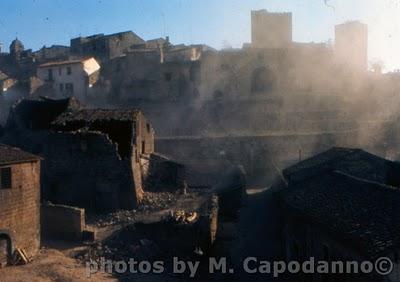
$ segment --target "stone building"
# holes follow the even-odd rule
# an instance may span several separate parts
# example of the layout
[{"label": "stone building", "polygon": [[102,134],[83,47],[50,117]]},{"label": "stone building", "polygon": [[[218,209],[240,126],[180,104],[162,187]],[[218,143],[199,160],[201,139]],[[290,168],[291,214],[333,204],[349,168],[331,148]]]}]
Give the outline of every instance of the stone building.
[{"label": "stone building", "polygon": [[14,248],[24,249],[29,256],[36,254],[40,246],[40,163],[41,159],[39,157],[16,148],[0,144],[0,265],[7,262],[7,258],[12,254]]},{"label": "stone building", "polygon": [[39,50],[34,52],[33,55],[34,55],[36,60],[40,62],[52,61],[57,60],[67,60],[69,56],[69,49],[71,49],[67,46],[59,45],[53,45],[49,47],[44,46],[40,49]]},{"label": "stone building", "polygon": [[142,178],[141,157],[150,156],[154,151],[154,131],[151,125],[139,110],[118,110],[86,109],[80,106],[74,98],[60,100],[23,100],[13,107],[6,127],[5,142],[20,145],[27,150],[45,157],[43,164],[43,198],[57,204],[65,204],[85,208],[92,211],[127,209],[133,209],[141,200],[143,195]]},{"label": "stone building", "polygon": [[112,84],[110,97],[113,101],[118,102],[128,101],[134,103],[142,101],[149,102],[178,101],[184,100],[191,101],[195,99],[198,94],[198,88],[200,68],[200,62],[204,53],[215,51],[213,49],[205,45],[176,46],[170,45],[162,41],[160,48],[154,48],[153,43],[142,48],[136,48],[132,49],[123,56],[114,59],[104,66],[102,72],[102,76]]},{"label": "stone building", "polygon": [[127,32],[122,32],[108,35],[98,34],[86,37],[80,37],[71,39],[70,46],[70,51],[72,56],[77,56],[81,57],[86,56],[93,56],[102,63],[116,57],[123,55],[127,51],[134,45],[139,44],[143,44],[146,42],[137,35],[131,31],[125,31]]},{"label": "stone building", "polygon": [[251,20],[252,28],[251,32],[252,42],[252,47],[257,48],[288,48],[292,42],[292,13],[271,13],[265,10],[259,10],[257,11],[251,11]]},{"label": "stone building", "polygon": [[50,86],[53,93],[49,93],[47,94],[53,98],[64,98],[73,96],[83,101],[87,100],[90,93],[91,88],[95,85],[99,78],[100,66],[94,58],[89,58],[85,59],[49,62],[41,65],[37,68],[37,74],[38,78]]},{"label": "stone building", "polygon": [[353,22],[348,22],[335,26],[335,52],[338,60],[340,64],[345,64],[347,68],[357,71],[367,71],[368,67],[368,29],[367,25],[357,21],[351,21]]},{"label": "stone building", "polygon": [[394,262],[394,270],[386,277],[377,275],[373,273],[366,275],[346,275],[340,274],[312,275],[313,281],[331,281],[337,279],[354,279],[358,281],[397,281],[399,276],[400,230],[397,223],[400,197],[399,178],[400,168],[399,164],[381,158],[361,150],[341,148],[334,148],[323,153],[299,163],[283,171],[283,183],[278,194],[283,224],[280,229],[282,238],[283,255],[288,260],[296,260],[305,261],[313,257],[318,261],[374,261],[380,257],[389,257]]}]

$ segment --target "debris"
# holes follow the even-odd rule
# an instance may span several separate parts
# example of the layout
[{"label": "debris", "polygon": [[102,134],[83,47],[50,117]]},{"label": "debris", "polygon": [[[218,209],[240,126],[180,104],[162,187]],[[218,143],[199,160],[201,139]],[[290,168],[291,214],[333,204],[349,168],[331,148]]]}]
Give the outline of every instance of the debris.
[{"label": "debris", "polygon": [[14,265],[23,265],[28,264],[31,260],[26,253],[24,249],[22,249],[16,248],[12,256],[11,260],[11,264]]},{"label": "debris", "polygon": [[185,223],[189,224],[195,222],[198,218],[198,213],[196,212],[187,212],[183,210],[179,210],[174,212],[172,211],[171,210],[170,218],[174,221],[178,223]]},{"label": "debris", "polygon": [[201,248],[200,247],[196,247],[194,251],[195,254],[199,256],[202,256],[204,254]]}]

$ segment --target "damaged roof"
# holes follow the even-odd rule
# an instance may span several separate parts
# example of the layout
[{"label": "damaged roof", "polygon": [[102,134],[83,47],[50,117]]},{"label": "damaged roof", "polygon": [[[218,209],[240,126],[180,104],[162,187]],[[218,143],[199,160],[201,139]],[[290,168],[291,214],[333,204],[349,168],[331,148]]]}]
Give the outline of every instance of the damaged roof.
[{"label": "damaged roof", "polygon": [[23,121],[27,127],[34,129],[45,129],[49,128],[52,121],[59,115],[64,112],[69,111],[76,110],[82,107],[78,100],[73,97],[65,99],[61,99],[57,100],[51,99],[44,97],[39,98],[41,99],[23,99],[18,102],[13,106],[12,111],[12,116],[17,117]]},{"label": "damaged roof", "polygon": [[0,144],[0,165],[5,165],[19,163],[35,161],[41,160],[41,158],[40,157],[21,150],[21,149],[9,146],[4,144]]},{"label": "damaged roof", "polygon": [[135,109],[131,110],[123,110],[117,109],[119,110],[105,109],[81,109],[81,110],[70,112],[66,112],[60,115],[53,123],[53,125],[63,125],[72,122],[83,122],[106,121],[135,121],[140,111]]},{"label": "damaged roof", "polygon": [[283,197],[284,203],[294,209],[295,213],[321,226],[337,235],[342,239],[348,241],[361,253],[374,258],[394,248],[400,247],[400,207],[400,189],[378,183],[357,178],[337,171],[333,171],[316,176],[298,185],[297,189],[290,189]]}]

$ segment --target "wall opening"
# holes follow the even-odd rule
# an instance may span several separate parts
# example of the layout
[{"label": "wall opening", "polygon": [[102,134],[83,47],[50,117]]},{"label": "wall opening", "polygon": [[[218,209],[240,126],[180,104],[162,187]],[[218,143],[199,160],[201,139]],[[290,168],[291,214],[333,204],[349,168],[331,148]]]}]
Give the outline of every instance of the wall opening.
[{"label": "wall opening", "polygon": [[0,232],[0,265],[6,264],[11,256],[13,251],[12,241],[10,235],[7,233],[9,232],[1,231]]},{"label": "wall opening", "polygon": [[265,67],[260,67],[255,69],[252,73],[251,80],[251,92],[254,93],[265,92],[272,91],[274,88],[275,83],[275,79],[273,74],[272,71]]}]

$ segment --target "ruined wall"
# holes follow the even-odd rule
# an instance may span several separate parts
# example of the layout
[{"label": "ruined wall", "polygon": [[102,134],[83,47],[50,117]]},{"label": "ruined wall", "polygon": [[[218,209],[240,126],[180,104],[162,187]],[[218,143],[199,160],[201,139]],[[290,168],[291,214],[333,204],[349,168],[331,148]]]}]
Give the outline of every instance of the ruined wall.
[{"label": "ruined wall", "polygon": [[357,147],[357,131],[344,132],[332,134],[293,134],[249,136],[213,137],[182,137],[160,138],[156,139],[157,151],[170,156],[180,162],[194,167],[203,166],[202,164],[208,164],[214,168],[223,172],[227,167],[239,165],[243,166],[250,179],[257,176],[266,177],[273,177],[276,173],[276,166],[282,169],[291,164],[314,154],[330,148],[333,146],[344,146]]},{"label": "ruined wall", "polygon": [[81,241],[82,239],[82,233],[85,229],[86,226],[85,221],[85,210],[79,208],[61,205],[55,205],[48,203],[43,203],[41,209],[41,225],[42,235],[48,238],[53,238],[74,240]]},{"label": "ruined wall", "polygon": [[154,152],[155,151],[154,144],[154,140],[155,132],[151,124],[145,117],[142,113],[139,113],[137,119],[135,123],[135,130],[134,145],[135,149],[139,155],[138,155],[137,156],[137,163],[138,161],[140,153],[141,154],[150,154]]},{"label": "ruined wall", "polygon": [[2,167],[11,167],[12,177],[12,189],[0,189],[0,230],[6,230],[10,235],[14,248],[21,248],[27,251],[28,255],[33,255],[38,252],[40,245],[40,161],[24,163]]},{"label": "ruined wall", "polygon": [[20,147],[29,152],[33,152],[45,158],[42,171],[42,179],[43,199],[48,200],[56,204],[62,204],[80,207],[93,211],[103,211],[119,209],[131,209],[135,207],[140,199],[140,195],[135,194],[136,185],[142,185],[134,181],[130,157],[121,159],[117,152],[117,148],[106,135],[98,132],[54,133],[42,131],[16,130],[8,133],[4,140],[5,143]]}]

